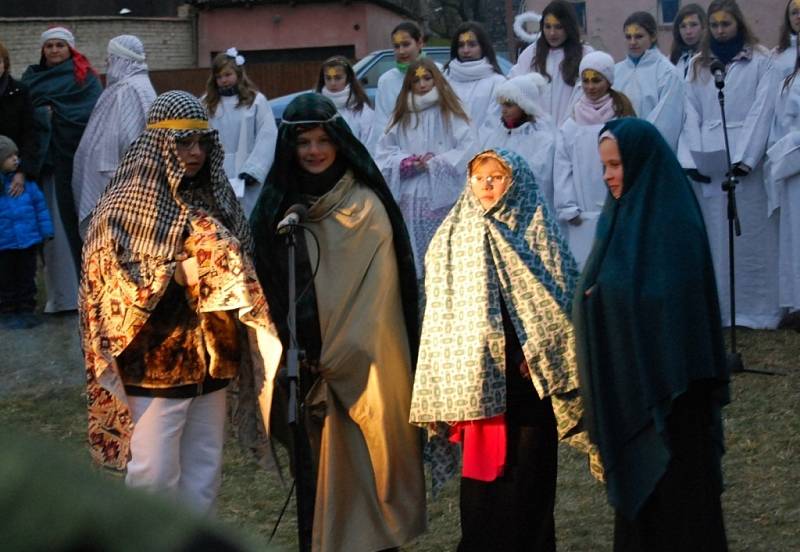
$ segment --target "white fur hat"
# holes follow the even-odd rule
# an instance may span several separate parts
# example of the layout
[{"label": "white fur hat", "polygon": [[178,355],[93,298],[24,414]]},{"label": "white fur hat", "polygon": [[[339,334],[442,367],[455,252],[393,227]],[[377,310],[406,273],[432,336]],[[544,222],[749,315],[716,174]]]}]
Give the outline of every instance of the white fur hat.
[{"label": "white fur hat", "polygon": [[41,34],[40,41],[40,48],[48,40],[55,39],[62,40],[68,43],[70,47],[75,48],[75,39],[73,33],[64,27],[57,26],[55,27],[51,27]]},{"label": "white fur hat", "polygon": [[600,51],[594,51],[583,57],[579,67],[579,76],[587,69],[591,69],[598,72],[606,78],[611,86],[614,82],[615,63],[612,57],[607,53]]},{"label": "white fur hat", "polygon": [[514,102],[526,113],[533,116],[538,119],[544,117],[546,113],[541,105],[542,95],[547,82],[543,76],[538,73],[532,72],[508,80],[497,86],[495,90],[495,96],[498,102],[502,102],[508,100]]}]

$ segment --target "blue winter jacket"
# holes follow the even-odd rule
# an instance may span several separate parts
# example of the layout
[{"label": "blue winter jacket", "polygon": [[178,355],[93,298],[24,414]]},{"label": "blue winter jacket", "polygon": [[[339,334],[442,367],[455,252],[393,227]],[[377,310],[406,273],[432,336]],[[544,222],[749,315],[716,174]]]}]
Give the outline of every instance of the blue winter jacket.
[{"label": "blue winter jacket", "polygon": [[23,249],[33,246],[53,237],[53,224],[43,195],[36,183],[26,180],[24,193],[14,198],[9,196],[9,190],[14,173],[1,173],[0,177],[2,184],[0,191],[0,250]]}]

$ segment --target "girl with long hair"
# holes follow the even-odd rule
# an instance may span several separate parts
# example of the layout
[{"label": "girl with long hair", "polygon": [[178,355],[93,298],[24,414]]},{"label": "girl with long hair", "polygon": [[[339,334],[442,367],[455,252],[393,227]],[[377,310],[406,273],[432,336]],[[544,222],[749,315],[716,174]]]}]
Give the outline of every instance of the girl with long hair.
[{"label": "girl with long hair", "polygon": [[498,65],[494,48],[484,28],[479,23],[471,21],[461,24],[456,30],[451,43],[450,60],[445,66],[443,72],[464,106],[475,128],[479,130],[486,120],[499,114],[494,97],[495,88],[506,80]]},{"label": "girl with long hair", "polygon": [[250,214],[272,164],[277,136],[277,129],[272,111],[267,99],[247,76],[244,68],[245,60],[234,47],[214,57],[203,101],[209,112],[209,121],[212,127],[218,130],[225,153],[224,170],[246,215]]},{"label": "girl with long hair", "polygon": [[542,100],[547,83],[544,77],[536,73],[529,73],[509,80],[500,84],[495,91],[496,103],[500,106],[501,114],[486,123],[481,129],[479,136],[482,150],[500,148],[518,153],[528,163],[544,200],[551,212],[553,208],[553,167],[556,131],[551,118],[542,105]]},{"label": "girl with long hair", "polygon": [[374,113],[369,98],[360,82],[356,77],[352,65],[344,56],[334,56],[323,62],[320,68],[315,91],[329,98],[335,105],[339,114],[344,118],[355,137],[365,145],[370,144]]},{"label": "girl with long hair", "polygon": [[778,72],[777,74],[780,79],[784,79],[792,73],[795,66],[796,52],[798,45],[798,32],[800,32],[800,0],[788,0],[785,10],[778,43],[772,54],[773,58],[772,62],[773,66]]},{"label": "girl with long hair", "polygon": [[509,73],[510,78],[530,72],[538,72],[549,81],[543,99],[544,106],[556,125],[560,126],[569,115],[571,107],[577,99],[579,88],[579,66],[582,58],[594,49],[581,42],[578,19],[572,3],[565,0],[554,0],[547,5],[542,12],[541,25],[541,32],[537,41],[526,48],[520,55],[516,63]]},{"label": "girl with long hair", "polygon": [[614,61],[610,55],[604,52],[596,51],[587,55],[581,62],[580,68],[582,95],[573,107],[571,115],[560,128],[557,138],[554,165],[554,204],[557,217],[566,227],[566,233],[570,248],[579,266],[583,266],[593,241],[596,224],[608,192],[603,182],[597,145],[598,132],[609,120],[636,115],[628,98],[612,87],[615,83]]},{"label": "girl with long hair", "polygon": [[723,323],[730,324],[727,198],[719,186],[725,175],[703,175],[699,173],[692,152],[711,152],[725,150],[725,144],[718,93],[710,68],[713,61],[717,60],[725,65],[726,73],[724,79],[725,111],[734,175],[738,177],[737,204],[742,233],[736,239],[735,263],[736,279],[736,325],[763,329],[776,327],[781,317],[778,299],[778,217],[767,215],[767,197],[763,183],[762,162],[774,110],[773,79],[768,73],[769,52],[758,43],[735,0],[713,0],[707,10],[709,29],[699,54],[693,59],[686,85],[686,117],[679,150],[679,159],[694,181],[693,186],[704,217],[716,273]]},{"label": "girl with long hair", "polygon": [[657,44],[657,25],[652,15],[646,12],[634,12],[624,21],[623,28],[628,48],[628,53],[625,59],[615,65],[615,81],[616,89],[625,94],[630,100],[638,116],[654,124],[674,151],[676,151],[683,121],[684,80],[675,67],[659,50]]},{"label": "girl with long hair", "polygon": [[705,12],[702,7],[693,3],[681,7],[674,20],[672,30],[673,39],[670,56],[670,60],[677,68],[679,73],[685,78],[687,74],[690,60],[698,51],[707,27],[707,21]]},{"label": "girl with long hair", "polygon": [[424,257],[429,242],[439,225],[462,191],[467,162],[477,151],[477,136],[460,101],[434,62],[424,58],[412,63],[408,69],[387,130],[377,145],[376,161],[402,211],[411,239],[418,279],[423,279]]}]

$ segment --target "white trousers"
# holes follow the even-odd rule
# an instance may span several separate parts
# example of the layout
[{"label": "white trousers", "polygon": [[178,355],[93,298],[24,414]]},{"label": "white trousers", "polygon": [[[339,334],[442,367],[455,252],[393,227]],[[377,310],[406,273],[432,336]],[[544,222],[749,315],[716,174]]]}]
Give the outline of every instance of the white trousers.
[{"label": "white trousers", "polygon": [[196,511],[205,514],[213,512],[221,480],[221,475],[226,406],[226,388],[208,394],[186,399],[128,396],[128,402],[135,425],[131,442],[131,458],[127,467],[126,484],[133,488],[141,488],[167,495]]}]

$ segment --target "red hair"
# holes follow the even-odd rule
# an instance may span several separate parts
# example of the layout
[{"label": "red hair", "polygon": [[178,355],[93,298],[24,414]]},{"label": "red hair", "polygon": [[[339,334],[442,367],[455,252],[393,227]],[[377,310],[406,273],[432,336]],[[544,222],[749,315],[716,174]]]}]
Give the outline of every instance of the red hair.
[{"label": "red hair", "polygon": [[96,76],[98,75],[91,65],[88,59],[81,53],[72,47],[68,45],[74,65],[74,73],[76,81],[80,85],[84,84],[86,77],[90,72]]}]

